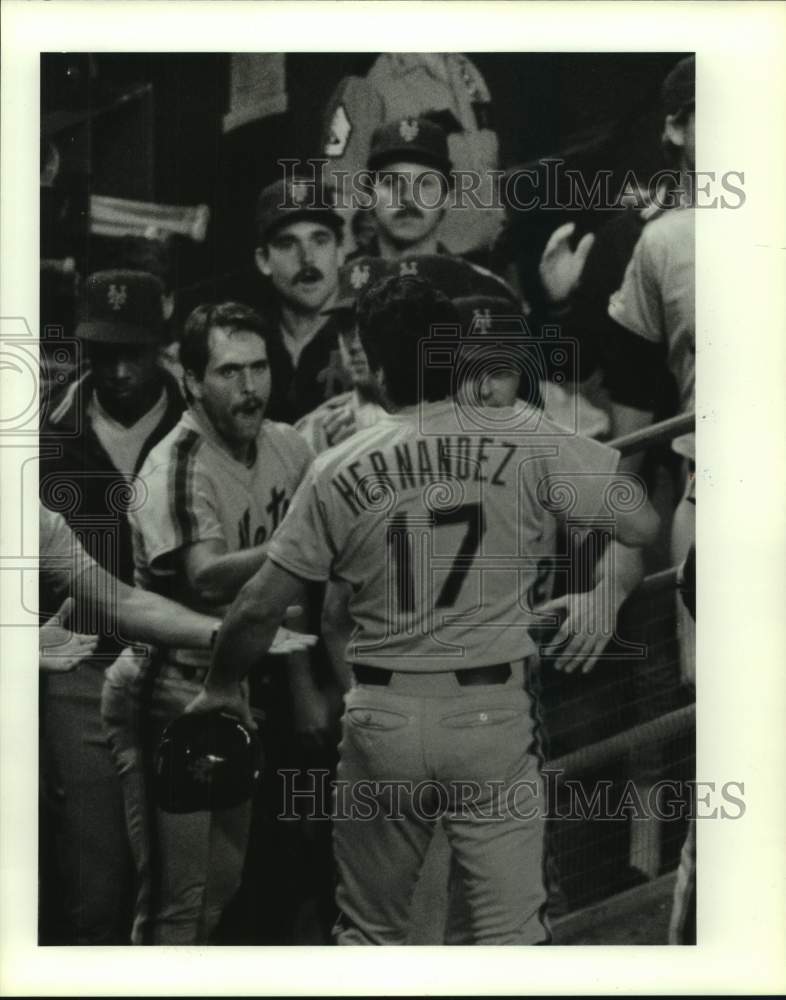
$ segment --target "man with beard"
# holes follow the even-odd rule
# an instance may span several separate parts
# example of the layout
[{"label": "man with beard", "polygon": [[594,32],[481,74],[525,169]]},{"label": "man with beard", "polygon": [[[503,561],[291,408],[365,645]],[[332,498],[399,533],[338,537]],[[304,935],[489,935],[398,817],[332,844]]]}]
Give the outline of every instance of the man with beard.
[{"label": "man with beard", "polygon": [[[141,472],[147,500],[132,518],[137,583],[203,613],[218,615],[266,559],[267,548],[313,455],[295,429],[263,419],[272,387],[265,328],[259,316],[241,304],[198,307],[187,320],[180,351],[189,406],[178,425],[151,453]],[[209,654],[178,648],[161,648],[143,661],[128,649],[107,673],[102,709],[116,763],[123,784],[128,828],[140,880],[132,939],[135,944],[193,944],[206,943],[241,882],[251,815],[250,803],[223,811],[171,814],[155,808],[150,801],[150,756],[166,723],[177,717],[196,692],[209,664]],[[323,707],[314,691],[308,658],[294,653],[289,671],[294,699],[319,715]]]},{"label": "man with beard", "polygon": [[[353,587],[351,612],[356,625],[347,653],[355,682],[345,701],[334,832],[340,914],[335,933],[339,945],[406,944],[412,895],[438,816],[442,816],[469,901],[473,944],[546,944],[550,934],[543,920],[543,812],[533,704],[524,686],[528,660],[537,650],[527,631],[533,620],[522,600],[532,579],[546,520],[586,525],[608,521],[604,503],[619,457],[603,445],[563,432],[532,408],[476,409],[469,429],[462,408],[439,396],[456,355],[445,332],[460,325],[455,307],[420,278],[392,277],[366,291],[359,303],[357,320],[364,349],[393,416],[318,457],[296,495],[263,569],[244,586],[221,628],[203,690],[188,708],[192,713],[223,709],[247,720],[241,682],[267,647],[286,607],[307,580],[344,579]],[[615,509],[616,538],[592,583],[608,595],[640,573],[637,548],[652,541],[658,520],[643,498],[635,513]],[[585,610],[572,605],[556,639],[574,666],[600,653],[606,637],[581,634]],[[571,507],[546,496],[553,481],[571,481]],[[433,336],[434,354],[422,349]]]},{"label": "man with beard", "polygon": [[279,180],[262,189],[257,206],[257,243],[255,259],[257,269],[269,282],[274,294],[274,302],[265,315],[271,329],[269,359],[274,381],[269,413],[276,419],[293,421],[349,387],[347,375],[341,367],[335,322],[323,314],[335,297],[338,281],[338,270],[343,261],[342,239],[343,221],[335,210],[335,191],[317,181],[297,178],[293,180]]}]

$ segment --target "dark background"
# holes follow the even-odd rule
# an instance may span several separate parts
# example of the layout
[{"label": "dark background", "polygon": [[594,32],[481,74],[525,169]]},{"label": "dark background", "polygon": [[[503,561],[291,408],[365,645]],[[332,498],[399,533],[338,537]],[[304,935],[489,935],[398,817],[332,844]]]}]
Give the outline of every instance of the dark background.
[{"label": "dark background", "polygon": [[[90,193],[184,205],[208,203],[212,215],[206,243],[198,246],[184,239],[177,244],[174,283],[179,288],[206,277],[231,271],[249,262],[253,205],[259,189],[278,175],[276,159],[318,156],[323,110],[334,88],[346,74],[366,74],[377,53],[296,53],[285,56],[289,111],[222,133],[222,115],[229,109],[229,54],[176,53],[154,54],[42,54],[42,133],[56,142],[63,161],[55,192],[42,201],[42,256],[74,256],[83,275],[101,265],[95,241],[87,239],[87,199]],[[470,53],[491,91],[503,167],[550,155],[564,156],[568,165],[589,171],[599,168],[653,172],[661,166],[658,94],[662,79],[682,53]]]}]

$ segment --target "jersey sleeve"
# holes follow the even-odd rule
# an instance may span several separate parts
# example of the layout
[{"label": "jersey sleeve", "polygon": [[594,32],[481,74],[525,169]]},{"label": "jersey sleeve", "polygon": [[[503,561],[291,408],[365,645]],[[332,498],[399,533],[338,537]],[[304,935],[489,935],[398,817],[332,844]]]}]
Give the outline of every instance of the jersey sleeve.
[{"label": "jersey sleeve", "polygon": [[61,514],[52,511],[39,503],[39,533],[40,573],[45,584],[56,594],[65,595],[73,591],[75,581],[85,573],[97,570],[99,566],[85,550]]},{"label": "jersey sleeve", "polygon": [[645,228],[627,267],[621,288],[611,296],[608,309],[609,316],[620,325],[648,341],[659,343],[664,340],[664,329],[663,306],[660,285],[660,269],[657,258],[657,243],[652,231]]},{"label": "jersey sleeve", "polygon": [[609,491],[614,488],[616,472],[620,457],[619,452],[601,443],[579,435],[566,435],[557,439],[557,453],[545,458],[536,491],[538,504],[561,521],[580,520],[590,520],[606,509],[613,514],[609,506]]},{"label": "jersey sleeve", "polygon": [[325,450],[328,446],[324,429],[323,415],[320,408],[299,419],[294,426],[298,432],[315,453],[319,453]]},{"label": "jersey sleeve", "polygon": [[356,171],[365,169],[373,130],[384,121],[384,106],[381,96],[366,79],[356,76],[348,76],[341,81],[328,103],[324,118],[323,133],[323,152],[329,159],[328,170]]},{"label": "jersey sleeve", "polygon": [[304,435],[297,428],[286,425],[287,440],[292,450],[292,456],[294,465],[296,481],[299,485],[305,476],[315,457],[315,450]]},{"label": "jersey sleeve", "polygon": [[296,492],[285,517],[269,546],[268,558],[281,567],[297,576],[310,581],[323,582],[329,580],[336,550],[328,527],[327,506],[320,493],[319,480],[313,464]]},{"label": "jersey sleeve", "polygon": [[147,489],[147,496],[143,506],[133,517],[133,530],[137,568],[141,560],[153,575],[173,575],[178,568],[176,556],[193,544],[210,540],[226,541],[215,486],[194,453],[182,448],[174,457],[173,461],[142,470],[141,476]]}]

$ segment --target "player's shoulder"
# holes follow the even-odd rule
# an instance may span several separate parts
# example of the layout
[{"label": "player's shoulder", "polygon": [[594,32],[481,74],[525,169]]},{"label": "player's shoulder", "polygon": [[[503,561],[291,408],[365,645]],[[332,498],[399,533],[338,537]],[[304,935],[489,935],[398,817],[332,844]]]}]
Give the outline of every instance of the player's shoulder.
[{"label": "player's shoulder", "polygon": [[265,419],[260,432],[259,440],[262,447],[271,448],[283,457],[285,461],[294,459],[297,463],[308,463],[314,458],[313,450],[296,427],[285,423]]},{"label": "player's shoulder", "polygon": [[328,102],[324,117],[322,147],[328,157],[334,159],[341,158],[346,152],[351,140],[358,130],[358,126],[371,125],[380,111],[381,98],[365,78],[351,74],[340,81]]},{"label": "player's shoulder", "polygon": [[404,429],[388,414],[383,411],[378,421],[371,426],[357,431],[345,440],[325,450],[314,460],[314,474],[318,476],[329,476],[339,469],[365,457],[382,444],[390,442],[395,435]]},{"label": "player's shoulder", "polygon": [[320,422],[332,413],[336,408],[353,402],[354,394],[354,390],[349,390],[332,397],[299,419],[294,425],[295,429],[299,432],[304,428],[315,422]]},{"label": "player's shoulder", "polygon": [[195,425],[184,414],[176,425],[153,447],[144,462],[140,472],[143,477],[148,476],[167,468],[173,464],[188,462],[192,464],[203,459],[206,452],[204,438]]},{"label": "player's shoulder", "polygon": [[650,250],[667,250],[672,246],[675,239],[685,239],[690,238],[693,232],[695,223],[695,212],[693,208],[677,206],[664,211],[646,223],[642,231],[640,242],[641,246]]},{"label": "player's shoulder", "polygon": [[271,442],[281,445],[288,445],[296,447],[301,447],[303,443],[302,439],[295,426],[287,423],[267,419],[263,422],[260,434],[260,438],[269,440]]}]

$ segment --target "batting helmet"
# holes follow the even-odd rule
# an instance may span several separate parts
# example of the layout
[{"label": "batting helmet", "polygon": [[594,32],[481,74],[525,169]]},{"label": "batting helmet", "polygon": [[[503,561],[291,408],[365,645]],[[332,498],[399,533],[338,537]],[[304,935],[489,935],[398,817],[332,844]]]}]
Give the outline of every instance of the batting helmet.
[{"label": "batting helmet", "polygon": [[168,725],[163,734],[155,756],[155,788],[157,804],[166,812],[185,813],[228,809],[239,805],[251,798],[254,783],[259,776],[259,755],[257,742],[250,732],[235,718],[220,711],[201,714],[189,714],[181,716]]}]

